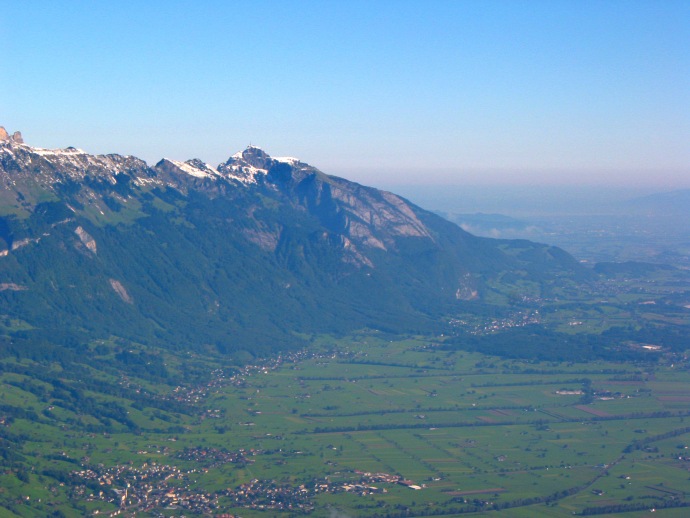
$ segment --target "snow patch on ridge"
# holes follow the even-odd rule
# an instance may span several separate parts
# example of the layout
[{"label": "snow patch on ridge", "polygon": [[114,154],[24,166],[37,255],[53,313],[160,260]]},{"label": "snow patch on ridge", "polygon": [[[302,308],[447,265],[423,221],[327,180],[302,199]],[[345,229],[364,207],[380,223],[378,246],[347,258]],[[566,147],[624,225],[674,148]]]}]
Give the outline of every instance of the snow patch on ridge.
[{"label": "snow patch on ridge", "polygon": [[220,175],[216,169],[205,163],[197,161],[198,165],[193,164],[189,162],[181,162],[165,158],[165,160],[171,163],[184,172],[192,176],[199,178],[206,178]]},{"label": "snow patch on ridge", "polygon": [[[82,180],[86,176],[97,172],[100,177],[104,177],[114,185],[116,175],[136,169],[143,170],[147,167],[146,163],[132,156],[111,155],[92,155],[81,149],[70,147],[63,149],[52,149],[33,147],[20,142],[15,138],[0,142],[0,153],[8,155],[20,168],[35,171],[34,175],[41,175],[52,183],[60,183],[66,177]],[[46,170],[45,165],[49,165]]]},{"label": "snow patch on ridge", "polygon": [[297,165],[295,164],[301,163],[300,159],[293,157],[270,157],[274,160],[280,162],[287,163],[291,165]]},{"label": "snow patch on ridge", "polygon": [[224,176],[228,178],[233,179],[245,184],[253,184],[257,183],[257,176],[267,174],[267,170],[258,168],[248,164],[241,164],[225,165],[224,163],[223,171],[225,174]]},{"label": "snow patch on ridge", "polygon": [[39,148],[28,146],[26,146],[34,153],[44,157],[55,156],[66,156],[83,155],[87,155],[86,151],[77,148],[69,147],[65,149],[53,149]]}]

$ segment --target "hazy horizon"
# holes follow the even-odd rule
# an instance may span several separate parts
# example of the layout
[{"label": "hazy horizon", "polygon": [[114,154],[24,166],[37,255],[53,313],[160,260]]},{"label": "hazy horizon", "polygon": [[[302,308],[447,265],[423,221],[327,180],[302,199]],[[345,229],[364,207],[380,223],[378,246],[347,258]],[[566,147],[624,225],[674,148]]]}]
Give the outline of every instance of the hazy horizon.
[{"label": "hazy horizon", "polygon": [[666,192],[652,187],[633,187],[585,185],[574,186],[566,185],[470,185],[399,185],[389,184],[376,186],[400,195],[427,210],[454,214],[493,213],[517,217],[543,215],[568,215],[619,214],[624,207],[625,203],[648,195]]}]

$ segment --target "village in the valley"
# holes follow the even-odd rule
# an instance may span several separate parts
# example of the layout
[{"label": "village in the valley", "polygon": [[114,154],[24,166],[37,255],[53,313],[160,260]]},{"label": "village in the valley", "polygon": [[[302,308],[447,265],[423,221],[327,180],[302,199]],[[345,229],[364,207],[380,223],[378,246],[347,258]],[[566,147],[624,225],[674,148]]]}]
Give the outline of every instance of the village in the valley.
[{"label": "village in the valley", "polygon": [[[273,480],[253,479],[236,487],[212,492],[197,489],[194,477],[227,464],[245,466],[254,463],[257,456],[291,454],[280,449],[267,451],[251,448],[234,451],[210,447],[185,448],[176,452],[170,446],[151,444],[147,449],[136,451],[137,455],[147,457],[150,453],[170,458],[170,463],[152,461],[143,463],[137,467],[133,463],[111,466],[83,464],[83,468],[71,472],[73,497],[87,501],[107,503],[110,510],[95,510],[93,514],[111,516],[165,510],[182,510],[194,513],[228,517],[234,515],[221,513],[223,508],[234,507],[262,510],[311,512],[314,508],[313,497],[319,494],[347,492],[361,496],[387,492],[385,485],[398,484],[417,491],[425,487],[399,475],[358,471],[340,473],[337,482],[327,477],[298,485],[281,484]],[[213,371],[211,380],[199,386],[178,386],[166,397],[182,403],[197,404],[227,385],[239,387],[245,383],[246,377],[275,370],[286,362],[296,362],[307,359],[333,358],[335,354],[313,353],[298,351],[267,360],[258,361],[241,369],[236,373],[227,377],[221,369]],[[220,418],[219,410],[207,409],[202,418]],[[199,466],[191,469],[184,469],[174,464],[174,460]],[[176,437],[169,437],[167,441],[175,443]],[[340,356],[350,356],[341,351]],[[227,503],[221,506],[221,499]]]}]

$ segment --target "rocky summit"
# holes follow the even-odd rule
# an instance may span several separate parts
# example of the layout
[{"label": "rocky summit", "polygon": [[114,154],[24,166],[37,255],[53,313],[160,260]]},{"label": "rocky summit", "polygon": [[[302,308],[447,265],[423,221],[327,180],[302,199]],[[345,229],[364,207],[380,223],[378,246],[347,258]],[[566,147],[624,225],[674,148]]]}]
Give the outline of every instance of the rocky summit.
[{"label": "rocky summit", "polygon": [[108,336],[185,348],[208,347],[225,352],[288,348],[315,332],[344,332],[363,327],[396,330],[442,329],[449,315],[463,308],[506,303],[512,296],[541,297],[556,285],[585,280],[590,273],[559,248],[530,242],[480,238],[396,195],[328,175],[293,157],[273,157],[253,145],[215,167],[195,158],[183,162],[166,158],[151,166],[135,157],[116,154],[92,155],[77,148],[47,149],[26,145],[18,131],[11,136],[3,127],[0,131],[0,284],[16,288],[0,290],[2,313],[25,323],[36,337],[72,343]]}]

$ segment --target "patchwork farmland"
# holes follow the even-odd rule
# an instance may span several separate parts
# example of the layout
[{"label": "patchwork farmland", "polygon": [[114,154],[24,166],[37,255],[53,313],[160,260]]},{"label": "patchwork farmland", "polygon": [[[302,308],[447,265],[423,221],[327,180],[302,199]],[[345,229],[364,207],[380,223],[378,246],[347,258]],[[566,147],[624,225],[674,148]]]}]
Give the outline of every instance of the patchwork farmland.
[{"label": "patchwork farmland", "polygon": [[[95,419],[76,413],[54,398],[46,406],[44,394],[28,385],[18,366],[4,365],[4,403],[24,407],[27,413],[4,424],[6,431],[23,435],[22,457],[34,459],[34,470],[9,470],[0,476],[7,508],[22,516],[40,516],[46,512],[173,516],[192,513],[252,516],[307,514],[326,516],[335,511],[354,516],[399,516],[454,515],[509,509],[511,516],[555,516],[655,511],[666,516],[680,516],[690,498],[690,411],[686,389],[690,380],[687,358],[674,353],[654,362],[634,364],[598,361],[586,363],[526,362],[444,349],[442,344],[414,338],[392,342],[373,332],[346,339],[321,338],[310,353],[294,353],[240,368],[215,369],[191,384],[170,386],[127,379],[128,388],[172,404],[165,407],[128,402],[119,395],[110,399],[125,408],[138,433],[116,428],[95,434]],[[193,360],[168,357],[171,369]],[[32,438],[53,436],[51,444]],[[92,392],[93,399],[104,399],[104,394]],[[196,411],[183,409],[192,402]]]}]

